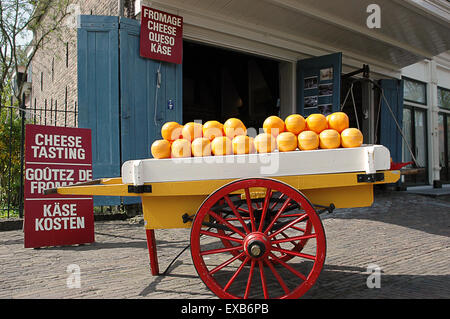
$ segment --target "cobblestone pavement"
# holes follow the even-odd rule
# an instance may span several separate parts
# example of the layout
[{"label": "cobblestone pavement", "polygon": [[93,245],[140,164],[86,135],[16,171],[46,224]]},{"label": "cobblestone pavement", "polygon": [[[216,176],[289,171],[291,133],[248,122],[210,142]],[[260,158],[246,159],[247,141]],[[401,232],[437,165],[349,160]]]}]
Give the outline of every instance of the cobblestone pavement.
[{"label": "cobblestone pavement", "polygon": [[[327,256],[324,268],[315,285],[302,298],[406,298],[411,299],[450,298],[450,202],[442,200],[399,192],[377,192],[371,208],[337,209],[333,215],[322,216],[327,239]],[[203,299],[216,298],[199,278],[193,265],[189,250],[185,251],[165,276],[151,276],[144,226],[124,221],[95,222],[95,243],[86,245],[32,249],[23,248],[23,231],[12,231],[0,232],[0,298],[151,298],[180,299],[199,298]],[[159,262],[161,272],[189,242],[190,230],[186,229],[156,230]],[[366,284],[368,276],[367,268],[371,263],[381,267],[380,288],[369,289]],[[80,288],[68,289],[67,284],[67,267],[72,264],[80,266]]]}]

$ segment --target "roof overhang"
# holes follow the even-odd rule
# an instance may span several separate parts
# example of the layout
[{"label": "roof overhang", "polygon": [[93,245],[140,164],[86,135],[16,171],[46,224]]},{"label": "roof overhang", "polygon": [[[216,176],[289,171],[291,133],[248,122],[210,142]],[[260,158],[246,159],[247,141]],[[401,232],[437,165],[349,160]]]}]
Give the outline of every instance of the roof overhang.
[{"label": "roof overhang", "polygon": [[342,52],[344,61],[351,61],[349,65],[363,63],[395,72],[404,67],[435,56],[450,50],[450,4],[444,0],[377,0],[380,9],[381,27],[372,29],[367,26],[367,19],[371,13],[367,9],[374,0],[237,0],[221,1],[199,0],[159,0],[150,2],[150,6],[178,14],[184,17],[186,37],[194,39],[202,33],[189,31],[200,28],[212,30],[218,34],[243,38],[289,51],[291,55],[300,58],[335,52]]}]

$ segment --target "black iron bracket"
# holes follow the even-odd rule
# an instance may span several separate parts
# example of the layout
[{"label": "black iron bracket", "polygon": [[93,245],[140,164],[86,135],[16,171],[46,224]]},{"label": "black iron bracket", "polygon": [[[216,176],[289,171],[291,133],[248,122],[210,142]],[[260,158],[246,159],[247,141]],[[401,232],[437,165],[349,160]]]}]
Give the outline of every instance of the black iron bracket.
[{"label": "black iron bracket", "polygon": [[312,205],[318,208],[322,208],[320,210],[316,210],[319,215],[323,213],[327,212],[331,214],[335,210],[335,206],[332,202],[329,206],[326,206],[314,204]]},{"label": "black iron bracket", "polygon": [[384,173],[373,173],[371,174],[358,174],[357,177],[357,182],[360,183],[373,183],[381,181],[384,181],[385,177],[384,178]]},{"label": "black iron bracket", "polygon": [[191,221],[193,221],[195,215],[188,215],[186,212],[183,216],[182,214],[182,219],[183,223],[187,223]]},{"label": "black iron bracket", "polygon": [[128,193],[152,193],[152,185],[137,185],[139,186],[132,185],[128,185]]},{"label": "black iron bracket", "polygon": [[369,65],[365,64],[364,63],[362,68],[346,74],[343,74],[341,77],[341,79],[346,79],[358,74],[362,73],[363,74],[363,78],[367,78],[366,79],[370,77],[370,69]]}]

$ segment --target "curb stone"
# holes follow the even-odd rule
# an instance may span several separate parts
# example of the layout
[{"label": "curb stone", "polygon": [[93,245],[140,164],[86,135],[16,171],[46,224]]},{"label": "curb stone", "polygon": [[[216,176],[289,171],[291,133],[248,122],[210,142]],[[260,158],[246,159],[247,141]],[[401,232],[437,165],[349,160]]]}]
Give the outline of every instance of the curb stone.
[{"label": "curb stone", "polygon": [[20,230],[23,226],[23,219],[21,218],[6,218],[4,219],[0,219],[0,231]]}]

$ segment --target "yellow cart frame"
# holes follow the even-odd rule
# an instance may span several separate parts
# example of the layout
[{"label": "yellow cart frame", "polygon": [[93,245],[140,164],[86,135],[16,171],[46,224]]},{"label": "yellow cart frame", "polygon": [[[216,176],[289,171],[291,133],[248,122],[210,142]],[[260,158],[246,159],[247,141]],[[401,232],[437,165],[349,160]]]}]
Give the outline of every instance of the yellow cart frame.
[{"label": "yellow cart frame", "polygon": [[[117,178],[105,178],[89,182],[58,188],[52,191],[60,194],[73,195],[124,196],[140,196],[142,200],[142,205],[146,229],[160,229],[191,228],[191,221],[183,222],[182,216],[187,213],[191,215],[195,214],[202,203],[212,192],[233,181],[233,179],[147,183],[140,187],[122,183],[122,178]],[[367,207],[373,204],[373,185],[379,184],[394,183],[400,179],[400,171],[393,171],[388,170],[377,172],[378,180],[371,181],[370,176],[376,175],[363,172],[330,174],[322,174],[291,176],[278,176],[270,178],[283,182],[300,191],[313,203],[318,205],[327,206],[332,202],[336,208]]]},{"label": "yellow cart frame", "polygon": [[[319,214],[326,211],[332,212],[336,208],[367,207],[373,204],[373,185],[398,182],[401,174],[399,170],[386,170],[389,165],[389,151],[382,146],[376,145],[358,148],[291,152],[272,154],[252,154],[234,157],[211,157],[212,165],[208,165],[194,158],[183,159],[179,164],[176,160],[157,160],[151,159],[128,161],[122,165],[122,177],[100,179],[46,191],[46,194],[106,196],[137,196],[141,197],[152,275],[159,275],[155,234],[154,229],[191,228],[191,254],[194,265],[201,279],[220,298],[248,298],[250,294],[254,269],[259,269],[264,298],[270,297],[265,274],[269,269],[283,291],[279,298],[299,298],[314,284],[324,264],[326,245],[325,235]],[[262,176],[260,159],[269,159],[273,156],[278,162],[278,175],[273,174]],[[306,276],[289,265],[296,256],[314,263]],[[229,289],[247,267],[249,272],[245,285],[245,292],[234,294]],[[219,283],[217,273],[226,273],[235,260],[241,264],[237,269],[231,270],[232,276],[224,283]],[[219,248],[210,249],[200,242],[200,237],[215,240]],[[289,282],[283,279],[276,266],[290,273]],[[224,252],[228,259],[218,265],[207,265],[210,261],[217,262]],[[314,254],[305,253],[304,247],[308,241],[308,247],[313,246]],[[291,279],[301,280],[293,287],[288,287]],[[184,176],[185,180],[178,180],[178,176]],[[244,160],[240,167],[238,159]],[[226,159],[237,161],[229,163]]]}]

